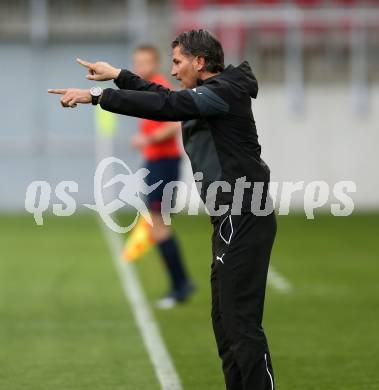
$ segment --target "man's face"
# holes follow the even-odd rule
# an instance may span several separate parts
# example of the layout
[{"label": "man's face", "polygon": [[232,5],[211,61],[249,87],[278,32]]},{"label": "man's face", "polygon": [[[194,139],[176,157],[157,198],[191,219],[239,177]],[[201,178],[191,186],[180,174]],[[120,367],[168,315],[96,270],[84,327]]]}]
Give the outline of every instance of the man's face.
[{"label": "man's face", "polygon": [[157,60],[155,56],[151,51],[147,50],[138,50],[134,53],[133,58],[134,72],[139,76],[144,79],[148,79],[158,72],[158,67]]},{"label": "man's face", "polygon": [[176,46],[172,51],[172,63],[171,75],[180,81],[182,87],[187,88],[192,88],[196,87],[199,76],[199,67],[201,68],[199,62],[198,57],[191,56],[182,54],[180,46]]}]

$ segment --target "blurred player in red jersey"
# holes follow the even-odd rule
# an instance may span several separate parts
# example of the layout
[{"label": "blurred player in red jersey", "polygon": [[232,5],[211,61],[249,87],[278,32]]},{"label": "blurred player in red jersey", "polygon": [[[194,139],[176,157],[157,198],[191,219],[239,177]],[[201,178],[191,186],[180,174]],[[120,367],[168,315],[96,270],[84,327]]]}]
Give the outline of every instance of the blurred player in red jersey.
[{"label": "blurred player in red jersey", "polygon": [[[161,204],[164,186],[169,182],[178,180],[181,155],[181,150],[178,144],[177,135],[181,125],[177,122],[160,122],[144,119],[140,119],[140,132],[132,138],[132,145],[141,151],[145,160],[144,165],[150,172],[146,179],[146,184],[151,185],[163,179],[163,183],[155,190],[147,196],[147,203],[153,222],[152,235],[165,265],[171,282],[170,291],[156,303],[161,308],[172,308],[176,303],[186,301],[193,291],[194,287],[188,276],[178,244],[169,226],[165,225],[161,213]],[[136,48],[133,56],[134,70],[137,75],[144,79],[168,88],[172,87],[165,77],[159,73],[159,52],[154,46],[144,45]]]}]

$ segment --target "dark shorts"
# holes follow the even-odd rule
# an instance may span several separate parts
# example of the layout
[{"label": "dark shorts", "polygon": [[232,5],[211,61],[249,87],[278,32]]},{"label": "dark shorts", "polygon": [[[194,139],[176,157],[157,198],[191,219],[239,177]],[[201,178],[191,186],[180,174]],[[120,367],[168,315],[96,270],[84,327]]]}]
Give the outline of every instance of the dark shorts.
[{"label": "dark shorts", "polygon": [[166,158],[153,161],[145,161],[145,166],[150,172],[146,177],[145,181],[148,186],[150,186],[156,183],[161,180],[164,180],[157,188],[146,196],[146,200],[147,206],[150,210],[155,211],[160,211],[163,194],[163,190],[166,184],[172,181],[177,181],[179,178],[180,158]]}]

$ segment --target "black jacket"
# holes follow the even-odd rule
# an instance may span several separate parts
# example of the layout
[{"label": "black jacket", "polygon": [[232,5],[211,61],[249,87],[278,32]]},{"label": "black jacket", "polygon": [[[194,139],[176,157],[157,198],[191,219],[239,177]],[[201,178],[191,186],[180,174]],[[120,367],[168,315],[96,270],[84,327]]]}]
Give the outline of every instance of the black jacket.
[{"label": "black jacket", "polygon": [[144,80],[124,69],[115,81],[120,90],[105,89],[101,99],[101,107],[111,112],[160,121],[182,121],[184,147],[190,159],[194,173],[200,171],[204,176],[201,196],[204,202],[209,185],[215,181],[222,180],[230,184],[231,191],[218,191],[216,205],[232,203],[234,186],[237,179],[243,177],[251,184],[251,188],[245,190],[243,202],[243,210],[249,210],[254,182],[268,183],[270,174],[268,167],[260,157],[261,151],[251,107],[251,98],[256,98],[258,90],[257,81],[248,63],[244,62],[237,67],[228,66],[223,72],[204,81],[197,88],[174,91]]}]

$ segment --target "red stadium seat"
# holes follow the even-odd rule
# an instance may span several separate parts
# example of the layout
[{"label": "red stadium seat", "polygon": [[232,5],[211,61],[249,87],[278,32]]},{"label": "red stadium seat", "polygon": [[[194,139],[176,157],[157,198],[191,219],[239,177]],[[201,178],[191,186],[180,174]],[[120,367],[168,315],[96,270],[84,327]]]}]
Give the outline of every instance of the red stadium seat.
[{"label": "red stadium seat", "polygon": [[357,4],[357,0],[335,0],[336,5],[347,5],[349,6]]},{"label": "red stadium seat", "polygon": [[322,0],[296,0],[295,3],[300,6],[303,7],[315,7],[324,5],[326,3]]},{"label": "red stadium seat", "polygon": [[283,1],[281,0],[255,0],[254,3],[265,5],[278,4],[279,4]]},{"label": "red stadium seat", "polygon": [[210,3],[212,1],[206,0],[175,0],[175,6],[180,9],[189,10],[194,10],[199,9],[204,6]]},{"label": "red stadium seat", "polygon": [[214,2],[218,5],[231,5],[242,4],[245,2],[241,0],[217,0]]}]

